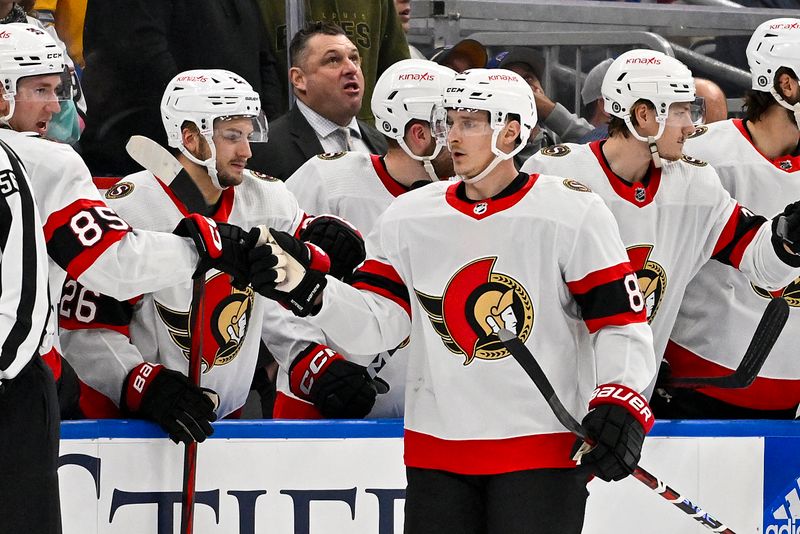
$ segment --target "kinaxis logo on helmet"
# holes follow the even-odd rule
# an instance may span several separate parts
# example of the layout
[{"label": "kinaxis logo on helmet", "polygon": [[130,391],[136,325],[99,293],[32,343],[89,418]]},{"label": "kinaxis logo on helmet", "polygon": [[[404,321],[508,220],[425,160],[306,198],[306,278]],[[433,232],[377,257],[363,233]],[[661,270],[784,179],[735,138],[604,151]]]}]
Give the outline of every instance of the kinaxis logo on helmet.
[{"label": "kinaxis logo on helmet", "polygon": [[655,65],[660,65],[661,61],[658,57],[633,57],[626,60],[626,64],[634,64]]},{"label": "kinaxis logo on helmet", "polygon": [[795,22],[790,24],[784,23],[779,23],[770,25],[769,28],[772,30],[795,30],[800,29],[800,23]]},{"label": "kinaxis logo on helmet", "polygon": [[496,75],[492,75],[488,76],[488,80],[491,81],[515,81],[518,79],[515,77],[503,74],[498,74]]},{"label": "kinaxis logo on helmet", "polygon": [[492,271],[498,258],[488,257],[476,260],[460,268],[448,282],[441,297],[429,295],[415,290],[421,305],[427,314],[435,330],[450,351],[465,358],[464,365],[468,365],[476,359],[493,360],[504,358],[509,354],[496,335],[502,327],[515,333],[522,342],[526,341],[532,329],[534,318],[534,312],[529,294],[521,284],[509,276]]},{"label": "kinaxis logo on helmet", "polygon": [[178,77],[176,81],[195,82],[199,82],[204,83],[208,81],[208,78],[205,76],[199,75],[201,76],[188,75]]},{"label": "kinaxis logo on helmet", "polygon": [[423,73],[408,73],[399,75],[397,79],[403,81],[407,80],[422,81],[435,81],[435,77],[434,74],[427,72]]},{"label": "kinaxis logo on helmet", "polygon": [[0,31],[0,38],[5,39],[12,37],[10,36],[12,35],[8,32],[4,30],[2,31]]}]

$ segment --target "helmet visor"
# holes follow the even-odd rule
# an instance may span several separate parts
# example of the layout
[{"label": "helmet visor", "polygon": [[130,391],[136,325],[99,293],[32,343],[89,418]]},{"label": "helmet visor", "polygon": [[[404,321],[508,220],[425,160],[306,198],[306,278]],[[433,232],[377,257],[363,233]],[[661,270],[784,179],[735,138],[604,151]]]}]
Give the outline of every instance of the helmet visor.
[{"label": "helmet visor", "polygon": [[16,95],[14,97],[16,101],[37,101],[41,102],[58,101],[60,102],[65,101],[72,100],[77,81],[72,72],[66,68],[60,73],[54,73],[54,75],[36,75],[21,78],[17,83]]},{"label": "helmet visor", "polygon": [[705,121],[705,103],[703,97],[698,97],[692,102],[673,102],[669,107],[665,121],[668,126],[683,127],[693,125],[702,125]]},{"label": "helmet visor", "polygon": [[231,143],[235,144],[240,142],[244,139],[251,143],[263,143],[268,141],[268,125],[266,117],[262,110],[258,116],[225,116],[219,117],[214,120],[214,130],[213,134],[215,142],[219,141]]},{"label": "helmet visor", "polygon": [[461,108],[446,108],[439,106],[435,106],[432,113],[431,124],[432,130],[437,140],[446,141],[451,132],[455,135],[466,137],[491,135],[493,131],[488,119],[488,112],[484,110]]}]

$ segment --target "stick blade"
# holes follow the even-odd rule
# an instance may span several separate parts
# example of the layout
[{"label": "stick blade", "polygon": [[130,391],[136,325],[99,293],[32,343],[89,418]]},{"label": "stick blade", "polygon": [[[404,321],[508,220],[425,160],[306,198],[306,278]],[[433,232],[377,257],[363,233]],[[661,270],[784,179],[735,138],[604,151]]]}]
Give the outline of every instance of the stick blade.
[{"label": "stick blade", "polygon": [[132,159],[137,163],[158,177],[163,182],[169,186],[173,180],[184,168],[167,149],[163,147],[153,140],[141,135],[135,135],[131,137],[126,145],[126,150]]}]

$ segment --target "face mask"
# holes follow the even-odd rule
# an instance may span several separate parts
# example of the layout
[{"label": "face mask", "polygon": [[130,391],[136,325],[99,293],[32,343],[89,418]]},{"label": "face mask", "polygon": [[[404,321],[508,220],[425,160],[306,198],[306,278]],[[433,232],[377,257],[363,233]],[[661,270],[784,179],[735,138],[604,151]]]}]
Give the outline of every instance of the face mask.
[{"label": "face mask", "polygon": [[53,141],[69,144],[74,144],[79,140],[81,133],[81,128],[79,116],[76,107],[75,102],[70,100],[60,102],[61,108],[60,112],[54,115],[48,124],[46,135],[47,138]]}]

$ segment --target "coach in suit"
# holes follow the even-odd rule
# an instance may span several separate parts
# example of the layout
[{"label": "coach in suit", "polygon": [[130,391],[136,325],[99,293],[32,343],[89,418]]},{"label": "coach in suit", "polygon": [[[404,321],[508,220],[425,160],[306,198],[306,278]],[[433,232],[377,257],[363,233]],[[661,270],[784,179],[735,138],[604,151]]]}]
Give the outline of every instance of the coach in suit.
[{"label": "coach in suit", "polygon": [[387,148],[384,136],[365,123],[356,119],[364,94],[364,82],[358,50],[339,26],[322,22],[308,25],[294,36],[290,45],[291,67],[288,74],[297,98],[294,108],[269,125],[269,142],[259,150],[256,144],[248,168],[285,180],[310,158],[321,153],[352,150],[385,155]]}]

